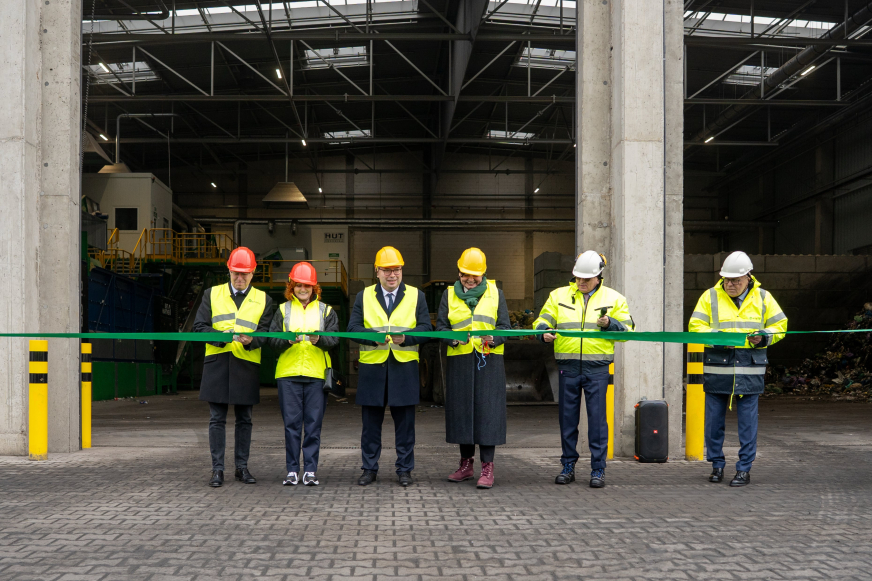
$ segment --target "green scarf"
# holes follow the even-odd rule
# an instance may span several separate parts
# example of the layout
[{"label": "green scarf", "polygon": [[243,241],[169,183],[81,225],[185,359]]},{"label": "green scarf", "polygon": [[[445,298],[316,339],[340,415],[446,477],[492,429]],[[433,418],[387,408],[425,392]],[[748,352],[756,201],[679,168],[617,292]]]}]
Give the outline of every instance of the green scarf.
[{"label": "green scarf", "polygon": [[472,289],[466,289],[459,280],[454,283],[454,291],[456,296],[466,303],[472,311],[477,305],[481,296],[482,296],[487,289],[487,279],[484,275],[480,284]]}]

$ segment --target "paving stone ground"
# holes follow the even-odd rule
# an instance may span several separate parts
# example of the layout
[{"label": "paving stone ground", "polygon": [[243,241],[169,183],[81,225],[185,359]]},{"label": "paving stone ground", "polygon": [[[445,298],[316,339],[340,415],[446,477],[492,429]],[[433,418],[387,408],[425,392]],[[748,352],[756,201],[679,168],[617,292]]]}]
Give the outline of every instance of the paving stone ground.
[{"label": "paving stone ground", "polygon": [[[872,579],[872,405],[810,401],[767,400],[761,404],[760,448],[751,486],[741,490],[708,483],[709,464],[679,461],[644,466],[628,460],[609,463],[606,489],[592,490],[583,482],[564,487],[552,484],[560,466],[556,406],[509,407],[509,443],[496,451],[496,487],[478,491],[472,482],[453,484],[444,479],[456,466],[458,449],[445,443],[442,408],[419,407],[415,484],[406,490],[396,485],[391,420],[386,416],[386,444],[378,483],[359,488],[359,407],[330,401],[325,422],[318,487],[282,487],[284,455],[275,391],[264,390],[263,403],[254,410],[255,431],[250,468],[260,481],[254,486],[230,481],[222,489],[208,489],[207,405],[190,394],[94,404],[94,449],[74,454],[52,454],[47,462],[36,463],[20,458],[0,458],[0,581],[49,580],[125,580],[459,579],[470,580],[642,579]],[[736,459],[735,415],[728,424],[728,456]]]}]

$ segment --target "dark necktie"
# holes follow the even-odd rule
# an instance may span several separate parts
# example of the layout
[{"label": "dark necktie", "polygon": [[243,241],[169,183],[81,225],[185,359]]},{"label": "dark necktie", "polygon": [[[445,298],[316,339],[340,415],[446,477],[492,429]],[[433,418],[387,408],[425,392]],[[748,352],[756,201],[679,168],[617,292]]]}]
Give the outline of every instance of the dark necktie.
[{"label": "dark necktie", "polygon": [[394,296],[392,293],[388,293],[387,298],[388,298],[387,307],[387,311],[389,315],[391,314],[394,306]]}]

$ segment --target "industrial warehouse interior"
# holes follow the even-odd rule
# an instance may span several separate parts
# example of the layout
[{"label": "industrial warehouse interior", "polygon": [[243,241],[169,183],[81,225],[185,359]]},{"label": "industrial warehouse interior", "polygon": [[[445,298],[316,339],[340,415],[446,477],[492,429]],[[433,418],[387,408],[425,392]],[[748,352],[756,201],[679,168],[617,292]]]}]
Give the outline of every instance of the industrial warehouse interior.
[{"label": "industrial warehouse interior", "polygon": [[872,141],[872,2],[862,0],[317,0],[23,0],[0,14],[0,247],[9,293],[0,314],[0,577],[6,581],[386,579],[872,579]]}]

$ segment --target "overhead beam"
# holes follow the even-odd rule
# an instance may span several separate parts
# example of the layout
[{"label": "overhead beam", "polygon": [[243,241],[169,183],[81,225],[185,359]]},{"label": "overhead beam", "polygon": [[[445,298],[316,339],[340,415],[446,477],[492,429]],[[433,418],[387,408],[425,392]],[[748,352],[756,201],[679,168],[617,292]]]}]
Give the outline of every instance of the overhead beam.
[{"label": "overhead beam", "polygon": [[[330,30],[314,30],[274,31],[271,36],[277,41],[303,40],[342,43],[375,40],[408,41],[470,41],[472,37],[467,33],[462,34],[441,32],[437,33],[417,32],[346,32],[336,29]],[[215,41],[232,42],[240,41],[263,42],[265,38],[263,31],[238,33],[182,33],[174,34],[138,33],[93,33],[94,45],[107,44],[114,46],[126,46],[132,44],[160,44],[203,43]],[[475,39],[480,41],[491,42],[529,41],[540,43],[567,45],[575,45],[575,34],[524,34],[520,32],[480,32]],[[470,0],[477,4],[482,0]]]},{"label": "overhead beam", "polygon": [[693,46],[718,48],[722,47],[789,46],[801,48],[812,46],[820,47],[851,46],[872,46],[872,39],[854,39],[791,37],[756,38],[742,37],[712,37],[685,36],[685,46]]},{"label": "overhead beam", "polygon": [[770,100],[764,99],[729,99],[707,98],[686,98],[683,103],[690,105],[700,104],[703,105],[753,105],[783,107],[844,107],[849,103],[831,100],[797,100],[775,99]]},{"label": "overhead beam", "polygon": [[[477,102],[542,104],[553,103],[574,103],[575,96],[540,95],[536,96],[506,95],[460,95],[456,97],[449,95],[313,95],[295,94],[290,98],[295,102],[385,102],[392,101],[415,102]],[[137,94],[136,96],[94,95],[89,97],[89,103],[128,102],[286,102],[290,99],[286,95],[217,95],[213,96],[192,94],[182,95],[149,95]]]},{"label": "overhead beam", "polygon": [[[399,137],[378,137],[374,138],[358,137],[306,138],[307,143],[377,144],[386,143],[439,143],[445,141],[449,143],[483,143],[495,145],[505,145],[511,147],[521,147],[543,144],[572,144],[573,140],[562,138],[541,138],[525,140],[521,139],[454,137],[446,139],[440,138]],[[263,137],[225,138],[220,137],[206,138],[192,138],[170,137],[168,141],[172,143],[183,144],[269,144],[300,143],[300,138],[272,137]],[[167,138],[135,138],[123,138],[119,141],[124,144],[142,144],[167,143]]]}]

